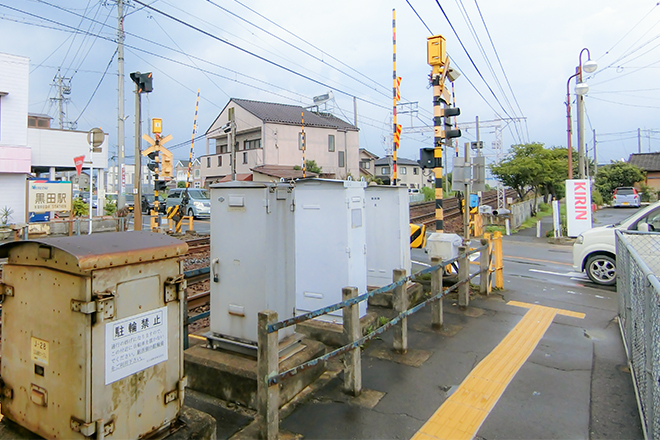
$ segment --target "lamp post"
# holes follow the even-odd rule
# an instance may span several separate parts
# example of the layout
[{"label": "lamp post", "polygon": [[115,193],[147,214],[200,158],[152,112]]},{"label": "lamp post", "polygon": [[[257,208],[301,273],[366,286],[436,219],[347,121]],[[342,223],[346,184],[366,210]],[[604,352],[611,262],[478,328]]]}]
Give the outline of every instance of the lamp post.
[{"label": "lamp post", "polygon": [[[577,101],[578,151],[578,177],[583,180],[586,176],[586,169],[584,135],[584,95],[589,91],[589,86],[585,83],[582,75],[583,71],[588,73],[592,73],[597,70],[597,63],[590,58],[590,53],[587,48],[583,48],[579,55],[579,64],[576,68],[576,73],[568,78],[567,85],[567,94],[566,98],[567,114],[568,158],[568,166],[569,170],[568,177],[571,180],[573,176],[572,169],[572,152],[571,139],[572,135],[571,122],[570,95],[569,85],[572,78],[577,77],[575,91],[577,97]],[[586,52],[588,58],[586,62],[582,63],[582,55]]]}]

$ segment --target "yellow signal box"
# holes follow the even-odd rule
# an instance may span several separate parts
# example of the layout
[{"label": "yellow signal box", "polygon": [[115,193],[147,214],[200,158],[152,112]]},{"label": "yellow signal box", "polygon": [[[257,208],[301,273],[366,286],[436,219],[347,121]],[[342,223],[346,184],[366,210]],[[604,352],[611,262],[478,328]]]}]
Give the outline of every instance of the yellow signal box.
[{"label": "yellow signal box", "polygon": [[162,133],[162,119],[160,118],[152,118],[152,133],[157,134],[158,132],[158,134]]},{"label": "yellow signal box", "polygon": [[444,37],[440,35],[429,37],[427,39],[427,50],[428,64],[432,66],[441,66],[445,64],[446,58],[446,41]]}]

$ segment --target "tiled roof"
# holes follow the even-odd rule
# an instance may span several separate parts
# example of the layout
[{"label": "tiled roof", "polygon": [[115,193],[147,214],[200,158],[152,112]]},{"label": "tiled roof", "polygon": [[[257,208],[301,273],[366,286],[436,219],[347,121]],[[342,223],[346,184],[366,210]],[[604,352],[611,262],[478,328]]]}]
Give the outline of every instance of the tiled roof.
[{"label": "tiled roof", "polygon": [[[288,179],[297,179],[302,178],[302,170],[296,170],[293,166],[277,165],[261,165],[251,169],[253,172],[257,172],[261,174],[267,175],[272,177]],[[306,177],[317,177],[319,174],[308,171],[306,173]]]},{"label": "tiled roof", "polygon": [[358,131],[356,127],[332,115],[315,113],[307,110],[300,106],[247,100],[232,98],[232,101],[265,122],[276,123],[290,125],[301,125],[301,111],[304,115],[304,125],[309,127],[332,128],[340,130]]},{"label": "tiled roof", "polygon": [[631,154],[629,158],[628,163],[636,166],[643,170],[648,171],[660,171],[660,152],[656,152],[652,153],[643,153]]},{"label": "tiled roof", "polygon": [[[417,161],[405,158],[399,157],[397,159],[397,165],[414,166],[419,166],[419,163]],[[392,160],[391,156],[387,156],[389,157],[385,157],[375,160],[375,166],[379,166],[390,165]]]}]

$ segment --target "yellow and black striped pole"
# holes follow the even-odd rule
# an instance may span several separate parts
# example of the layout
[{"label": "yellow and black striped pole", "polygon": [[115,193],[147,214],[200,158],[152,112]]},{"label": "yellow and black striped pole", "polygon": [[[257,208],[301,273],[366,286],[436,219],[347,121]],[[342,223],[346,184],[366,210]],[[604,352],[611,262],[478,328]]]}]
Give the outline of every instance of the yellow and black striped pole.
[{"label": "yellow and black striped pole", "polygon": [[196,105],[195,110],[193,128],[191,142],[191,146],[189,156],[189,160],[186,181],[186,189],[189,187],[190,183],[191,170],[194,152],[194,143],[196,131],[196,124],[198,112],[199,99],[200,95],[200,89],[198,89],[196,101]]},{"label": "yellow and black striped pole", "polygon": [[301,137],[302,157],[302,177],[306,179],[306,158],[305,160],[306,143],[304,125],[304,111],[301,111],[301,115],[302,129]]},{"label": "yellow and black striped pole", "polygon": [[444,114],[442,106],[444,86],[448,69],[448,61],[446,53],[445,42],[445,38],[439,35],[437,36],[428,37],[427,44],[428,64],[432,66],[431,81],[433,88],[434,154],[435,198],[435,206],[436,232],[441,233],[444,231],[443,196],[443,189],[442,185],[443,169],[442,159],[443,155],[443,145],[445,136],[442,118]]},{"label": "yellow and black striped pole", "polygon": [[395,9],[393,9],[392,19],[393,41],[393,153],[392,157],[393,161],[392,172],[392,178],[391,185],[396,186],[397,178],[397,155],[398,143],[399,141],[397,137],[397,99],[398,81],[396,71],[396,24]]}]

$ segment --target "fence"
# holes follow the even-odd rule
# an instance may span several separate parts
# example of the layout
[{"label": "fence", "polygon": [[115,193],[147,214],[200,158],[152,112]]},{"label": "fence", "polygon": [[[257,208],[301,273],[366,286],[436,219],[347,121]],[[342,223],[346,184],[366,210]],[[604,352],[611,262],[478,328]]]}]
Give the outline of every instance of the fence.
[{"label": "fence", "polygon": [[657,278],[660,274],[660,234],[616,230],[617,265],[617,288],[619,295],[619,322],[625,347],[632,373],[642,425],[646,439],[660,439],[660,282]]},{"label": "fence", "polygon": [[[393,271],[393,283],[375,290],[359,295],[355,287],[345,287],[342,292],[343,302],[283,321],[278,321],[278,316],[276,312],[268,310],[258,313],[257,403],[259,432],[264,439],[277,439],[279,430],[279,408],[280,404],[279,385],[284,378],[292,376],[341,354],[345,354],[344,365],[344,389],[350,394],[356,396],[361,393],[362,384],[361,361],[361,345],[388,330],[393,329],[393,349],[400,353],[406,353],[408,345],[407,330],[407,317],[427,306],[431,306],[431,325],[437,328],[443,325],[443,307],[442,298],[458,289],[458,305],[464,307],[469,306],[469,285],[472,278],[480,276],[480,293],[489,294],[491,290],[490,274],[496,270],[492,268],[492,260],[494,245],[486,239],[482,239],[481,246],[474,249],[459,247],[459,257],[444,261],[432,258],[432,266],[407,277],[405,270],[398,269]],[[337,310],[343,309],[343,324],[346,345],[315,359],[309,361],[283,372],[279,372],[278,353],[278,331],[282,329]],[[398,315],[381,327],[366,335],[361,336],[358,309],[359,302],[368,300],[370,296],[392,291],[394,308]],[[409,309],[405,285],[408,281],[412,281],[425,274],[431,274],[431,297]],[[447,289],[443,289],[443,268],[457,262],[459,266],[457,283]],[[479,271],[469,274],[469,255],[479,253]],[[499,247],[501,251],[501,237]]]},{"label": "fence", "polygon": [[524,221],[531,217],[532,211],[533,206],[536,210],[539,204],[544,201],[542,197],[538,197],[521,202],[510,205],[510,209],[511,227],[515,229],[521,226]]}]

